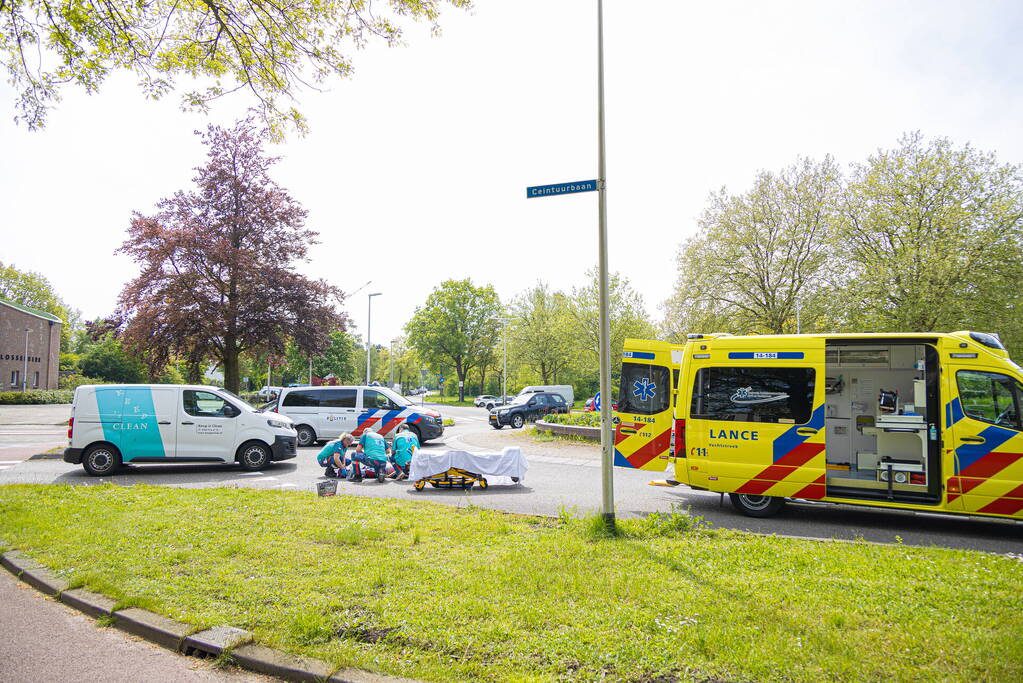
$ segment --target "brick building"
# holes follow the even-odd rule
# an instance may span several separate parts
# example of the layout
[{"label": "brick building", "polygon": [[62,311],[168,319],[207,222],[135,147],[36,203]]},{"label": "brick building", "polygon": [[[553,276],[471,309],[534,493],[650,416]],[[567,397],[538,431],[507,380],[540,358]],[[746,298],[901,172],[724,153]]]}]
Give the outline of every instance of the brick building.
[{"label": "brick building", "polygon": [[0,391],[14,391],[22,389],[23,383],[27,389],[56,389],[58,385],[59,361],[62,322],[59,317],[43,311],[0,299]]}]

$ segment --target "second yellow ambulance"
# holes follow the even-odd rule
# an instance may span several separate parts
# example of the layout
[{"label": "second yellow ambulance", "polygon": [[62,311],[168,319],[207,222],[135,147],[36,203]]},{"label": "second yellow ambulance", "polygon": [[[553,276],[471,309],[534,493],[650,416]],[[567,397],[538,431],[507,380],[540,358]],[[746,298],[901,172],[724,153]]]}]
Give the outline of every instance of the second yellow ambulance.
[{"label": "second yellow ambulance", "polygon": [[977,332],[938,333],[793,335],[764,336],[692,335],[684,346],[632,338],[625,343],[619,404],[615,419],[615,463],[620,466],[662,471],[674,462],[674,479],[693,488],[729,494],[733,505],[744,514],[759,517],[775,514],[787,499],[796,499],[1023,519],[1023,370],[1012,361],[996,336]]}]

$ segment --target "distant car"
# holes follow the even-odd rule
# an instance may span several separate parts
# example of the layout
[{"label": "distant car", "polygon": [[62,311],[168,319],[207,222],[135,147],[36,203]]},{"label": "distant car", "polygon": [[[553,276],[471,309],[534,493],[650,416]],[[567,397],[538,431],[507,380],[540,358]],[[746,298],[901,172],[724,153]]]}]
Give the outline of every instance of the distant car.
[{"label": "distant car", "polygon": [[479,395],[474,400],[474,406],[479,407],[483,407],[489,402],[496,401],[497,397],[492,395]]},{"label": "distant car", "polygon": [[508,405],[515,401],[516,397],[510,396],[506,396],[502,399],[501,397],[493,397],[482,405],[489,411],[494,409],[495,407],[500,406]]},{"label": "distant car", "polygon": [[[595,397],[587,398],[583,410],[583,412],[592,412],[597,410],[595,406]],[[611,405],[613,412],[618,410],[618,403],[613,401]]]},{"label": "distant car", "polygon": [[489,422],[494,429],[500,429],[507,424],[514,428],[521,428],[528,421],[534,421],[548,414],[569,413],[569,407],[562,395],[549,392],[538,392],[518,397],[510,405],[495,408],[490,411]]}]

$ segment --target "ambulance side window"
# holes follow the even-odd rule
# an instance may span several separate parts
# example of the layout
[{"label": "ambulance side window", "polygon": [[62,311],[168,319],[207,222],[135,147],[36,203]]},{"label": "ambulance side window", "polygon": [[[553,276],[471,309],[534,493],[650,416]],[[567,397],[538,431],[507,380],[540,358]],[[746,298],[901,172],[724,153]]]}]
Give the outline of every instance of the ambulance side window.
[{"label": "ambulance side window", "polygon": [[695,379],[690,414],[692,418],[741,422],[784,423],[806,424],[812,413],[815,373],[812,368],[782,368],[760,367],[754,368],[725,367],[700,369]]},{"label": "ambulance side window", "polygon": [[1021,430],[1020,413],[1018,406],[1022,388],[1019,382],[1008,376],[999,373],[969,370],[961,370],[956,373],[957,384],[964,413],[971,418],[1001,426]]},{"label": "ambulance side window", "polygon": [[651,415],[663,412],[669,408],[672,389],[670,385],[670,374],[668,369],[662,366],[625,362],[622,366],[618,412]]}]

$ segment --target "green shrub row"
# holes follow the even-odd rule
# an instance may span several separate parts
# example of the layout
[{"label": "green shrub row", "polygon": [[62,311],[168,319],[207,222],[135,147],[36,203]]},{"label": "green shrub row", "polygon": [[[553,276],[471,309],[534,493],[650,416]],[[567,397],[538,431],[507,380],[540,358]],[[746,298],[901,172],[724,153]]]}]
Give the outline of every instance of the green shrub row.
[{"label": "green shrub row", "polygon": [[70,390],[30,390],[25,392],[15,391],[0,392],[0,405],[14,405],[23,404],[27,405],[54,404],[66,404],[72,402],[74,392]]},{"label": "green shrub row", "polygon": [[562,414],[549,415],[543,418],[545,422],[575,426],[600,427],[600,413],[596,411],[590,412],[581,412]]}]

